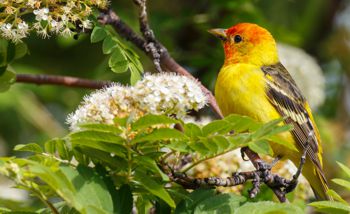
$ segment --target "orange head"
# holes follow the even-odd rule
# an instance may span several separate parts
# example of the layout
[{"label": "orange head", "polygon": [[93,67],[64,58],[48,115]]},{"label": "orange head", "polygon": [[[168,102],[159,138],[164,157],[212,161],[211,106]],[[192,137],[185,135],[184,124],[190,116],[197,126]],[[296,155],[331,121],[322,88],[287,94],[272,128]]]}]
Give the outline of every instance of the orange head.
[{"label": "orange head", "polygon": [[270,33],[265,29],[255,24],[247,23],[241,23],[226,29],[213,29],[208,31],[217,37],[222,40],[224,48],[225,56],[225,65],[230,64],[240,63],[244,63],[253,64],[258,66],[269,65],[277,63],[278,59],[276,45],[275,41]]}]

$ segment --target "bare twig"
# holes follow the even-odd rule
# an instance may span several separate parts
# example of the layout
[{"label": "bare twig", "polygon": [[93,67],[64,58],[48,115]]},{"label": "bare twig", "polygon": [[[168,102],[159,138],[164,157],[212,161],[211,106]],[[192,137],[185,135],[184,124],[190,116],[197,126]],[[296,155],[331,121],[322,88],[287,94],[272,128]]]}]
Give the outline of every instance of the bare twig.
[{"label": "bare twig", "polygon": [[62,85],[70,87],[90,88],[91,89],[99,89],[111,84],[111,82],[107,81],[98,81],[79,78],[75,77],[65,76],[50,75],[44,74],[17,74],[16,77],[16,82],[25,83],[33,83],[39,85],[47,84],[56,85]]},{"label": "bare twig", "polygon": [[134,2],[139,8],[140,9],[139,14],[140,32],[141,31],[146,42],[145,46],[145,50],[152,56],[155,67],[158,72],[162,72],[162,69],[160,63],[160,57],[162,52],[164,51],[162,46],[160,44],[156,39],[153,31],[150,27],[149,25],[147,13],[146,0],[134,0]]}]

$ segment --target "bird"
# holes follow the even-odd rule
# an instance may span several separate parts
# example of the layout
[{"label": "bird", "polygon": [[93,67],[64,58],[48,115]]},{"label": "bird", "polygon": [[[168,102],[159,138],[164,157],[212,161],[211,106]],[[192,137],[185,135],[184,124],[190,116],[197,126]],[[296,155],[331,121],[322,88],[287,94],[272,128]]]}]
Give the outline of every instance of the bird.
[{"label": "bird", "polygon": [[294,80],[285,67],[280,63],[276,46],[276,42],[270,32],[264,28],[252,23],[239,23],[227,29],[212,29],[208,32],[221,40],[223,46],[225,58],[222,66],[219,72],[215,85],[215,95],[218,105],[224,116],[232,114],[236,114],[248,116],[262,123],[266,123],[279,118],[285,118],[283,123],[292,125],[291,131],[280,134],[281,139],[294,145],[298,149],[294,150],[288,149],[284,146],[274,142],[270,143],[274,156],[290,160],[298,167],[303,153],[306,152],[306,160],[302,170],[302,175],[308,180],[317,200],[332,200],[326,193],[329,189],[323,168],[321,138],[310,108],[309,104]]}]

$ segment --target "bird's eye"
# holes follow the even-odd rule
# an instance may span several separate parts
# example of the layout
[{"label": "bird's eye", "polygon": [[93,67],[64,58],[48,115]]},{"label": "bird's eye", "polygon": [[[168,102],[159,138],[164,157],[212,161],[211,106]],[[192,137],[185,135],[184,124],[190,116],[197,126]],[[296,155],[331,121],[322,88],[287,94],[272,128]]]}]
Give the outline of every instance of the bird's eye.
[{"label": "bird's eye", "polygon": [[242,37],[239,35],[235,35],[234,38],[234,42],[237,43],[241,42],[242,41]]}]

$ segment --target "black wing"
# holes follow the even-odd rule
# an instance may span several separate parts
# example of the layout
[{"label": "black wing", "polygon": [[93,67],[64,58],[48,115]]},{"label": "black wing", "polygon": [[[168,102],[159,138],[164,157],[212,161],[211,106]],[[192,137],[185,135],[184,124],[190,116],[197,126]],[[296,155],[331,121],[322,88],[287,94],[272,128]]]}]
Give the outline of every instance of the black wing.
[{"label": "black wing", "polygon": [[292,133],[300,149],[304,150],[308,141],[309,143],[309,147],[307,151],[307,155],[312,161],[320,172],[322,172],[322,165],[318,156],[319,150],[319,144],[318,131],[313,122],[306,108],[307,104],[306,100],[285,67],[280,63],[273,65],[260,67],[264,73],[267,84],[267,95],[269,100],[279,113],[286,118],[285,122],[294,126]]}]

